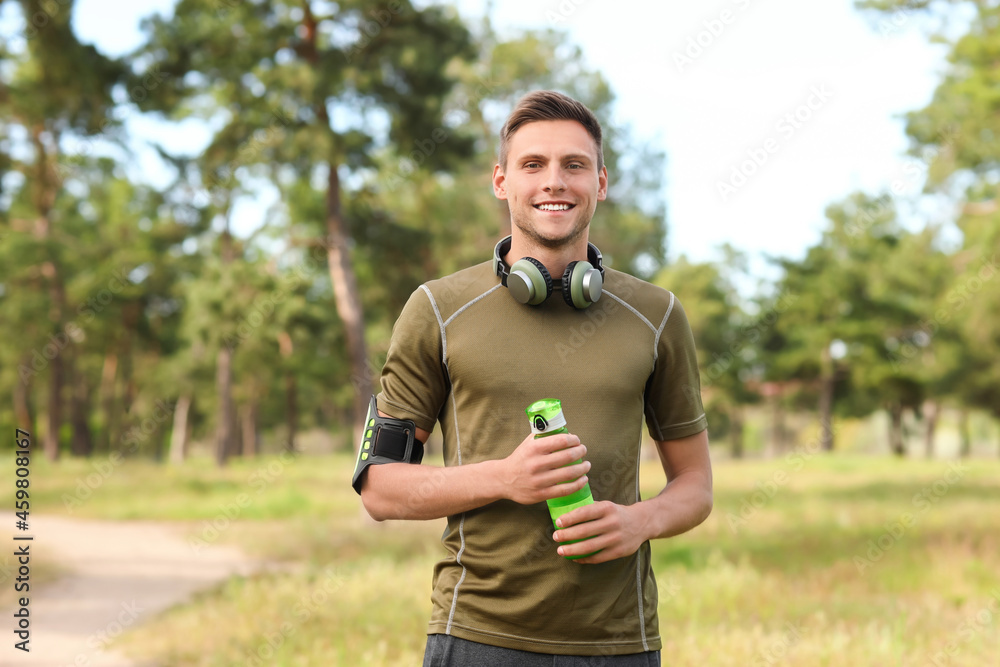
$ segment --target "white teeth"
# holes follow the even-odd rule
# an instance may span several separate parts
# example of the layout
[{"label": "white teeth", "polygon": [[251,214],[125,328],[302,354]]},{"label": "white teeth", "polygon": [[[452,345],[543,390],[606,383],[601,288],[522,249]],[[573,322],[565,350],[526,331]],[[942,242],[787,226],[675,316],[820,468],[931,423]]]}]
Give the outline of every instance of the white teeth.
[{"label": "white teeth", "polygon": [[564,204],[542,204],[535,207],[541,210],[552,211],[559,211],[568,210],[571,206]]}]

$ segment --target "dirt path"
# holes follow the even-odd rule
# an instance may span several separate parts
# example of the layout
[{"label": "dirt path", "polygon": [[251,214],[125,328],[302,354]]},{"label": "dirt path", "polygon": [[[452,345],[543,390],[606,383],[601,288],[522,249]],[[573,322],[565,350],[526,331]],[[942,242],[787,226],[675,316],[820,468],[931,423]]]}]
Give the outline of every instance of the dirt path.
[{"label": "dirt path", "polygon": [[31,625],[30,654],[14,649],[15,608],[9,605],[0,612],[0,636],[4,637],[0,650],[0,665],[40,667],[141,667],[136,663],[103,647],[127,628],[146,622],[165,609],[189,599],[194,592],[219,583],[234,574],[248,574],[264,566],[231,547],[215,546],[197,552],[189,546],[183,529],[158,522],[118,522],[31,515],[33,542],[16,542],[11,539],[15,518],[9,513],[0,513],[3,562],[9,563],[10,573],[2,577],[4,588],[12,588],[18,565],[10,555],[19,545],[30,544],[30,554],[40,554],[66,571],[64,576],[47,584],[31,587],[29,608]]}]

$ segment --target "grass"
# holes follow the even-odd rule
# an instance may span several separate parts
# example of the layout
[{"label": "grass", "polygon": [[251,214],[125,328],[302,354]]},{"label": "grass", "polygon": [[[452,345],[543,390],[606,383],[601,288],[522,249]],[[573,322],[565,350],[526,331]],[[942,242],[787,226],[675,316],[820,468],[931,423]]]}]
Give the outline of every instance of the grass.
[{"label": "grass", "polygon": [[[904,461],[852,455],[804,456],[764,461],[722,462],[715,465],[715,510],[707,522],[689,534],[653,543],[654,568],[659,584],[659,615],[665,665],[832,665],[993,664],[1000,649],[1000,539],[996,516],[1000,500],[1000,461],[971,460],[956,468],[942,461]],[[234,580],[126,634],[117,645],[136,657],[164,665],[420,665],[434,563],[444,553],[439,541],[444,521],[373,524],[362,519],[357,497],[349,486],[352,458],[338,455],[282,461],[276,458],[237,462],[223,470],[198,460],[179,468],[126,461],[102,477],[94,463],[68,460],[55,465],[39,462],[34,474],[33,511],[118,519],[149,518],[185,522],[192,535],[238,544],[255,555],[298,563],[290,570]],[[662,473],[654,462],[642,468],[643,495],[652,495],[662,487]],[[230,527],[212,535],[212,521],[228,514]],[[88,477],[96,484],[86,499],[79,484]]]},{"label": "grass", "polygon": [[[678,664],[773,664],[786,654],[789,664],[828,665],[923,665],[951,645],[954,655],[938,656],[944,665],[990,665],[1000,646],[997,629],[1000,624],[1000,539],[991,510],[1000,502],[996,462],[974,462],[967,471],[949,470],[948,464],[861,458],[816,457],[795,473],[784,461],[729,463],[716,468],[716,507],[710,521],[692,533],[654,544],[655,570],[660,581],[676,582],[674,596],[660,602],[660,624]],[[990,622],[967,624],[985,609],[992,609]],[[767,488],[779,472],[786,472],[786,483]]]},{"label": "grass", "polygon": [[104,456],[86,460],[67,458],[54,465],[40,458],[34,462],[32,505],[33,511],[43,511],[84,518],[190,520],[210,520],[219,516],[235,515],[246,520],[298,517],[313,518],[353,512],[357,502],[343,493],[329,493],[330,487],[344,484],[343,474],[349,482],[351,470],[329,469],[334,460],[272,456],[253,460],[234,460],[225,468],[220,469],[207,459],[193,459],[180,466],[108,458]]}]

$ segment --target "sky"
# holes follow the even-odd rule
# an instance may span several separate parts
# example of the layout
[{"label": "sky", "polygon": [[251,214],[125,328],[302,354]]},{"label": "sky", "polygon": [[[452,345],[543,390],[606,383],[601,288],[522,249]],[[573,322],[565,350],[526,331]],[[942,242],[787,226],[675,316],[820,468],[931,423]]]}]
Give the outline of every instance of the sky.
[{"label": "sky", "polygon": [[[494,13],[498,24],[525,27],[545,25],[567,29],[572,40],[583,48],[588,64],[603,71],[618,95],[618,118],[632,124],[639,135],[664,147],[667,153],[666,193],[671,256],[683,253],[694,260],[718,259],[717,247],[726,242],[757,255],[799,256],[820,238],[826,206],[859,189],[876,191],[900,180],[901,197],[917,194],[922,186],[923,165],[905,156],[907,145],[901,115],[928,103],[944,69],[943,47],[930,44],[917,16],[904,15],[872,18],[857,11],[850,0],[711,0],[701,3],[577,0],[505,0]],[[474,12],[481,2],[463,0],[458,4],[465,14]]]},{"label": "sky", "polygon": [[[920,192],[924,164],[905,154],[907,146],[901,114],[927,104],[944,70],[944,48],[931,44],[919,18],[909,15],[870,17],[855,10],[851,0],[711,0],[701,3],[657,3],[635,0],[506,0],[490,4],[494,23],[503,35],[524,28],[554,28],[568,31],[570,41],[579,45],[589,66],[602,72],[617,95],[616,120],[630,125],[641,140],[662,147],[667,155],[664,193],[668,214],[668,246],[672,259],[682,254],[697,262],[719,259],[718,247],[726,242],[749,253],[759,269],[764,255],[799,257],[821,237],[825,207],[858,189],[876,193],[896,182],[900,201]],[[154,10],[172,12],[173,0],[77,0],[73,21],[80,38],[113,56],[139,45],[138,19]],[[465,19],[476,20],[487,10],[485,0],[457,0],[455,4]],[[161,136],[178,132],[139,119],[130,126],[143,134]]]}]

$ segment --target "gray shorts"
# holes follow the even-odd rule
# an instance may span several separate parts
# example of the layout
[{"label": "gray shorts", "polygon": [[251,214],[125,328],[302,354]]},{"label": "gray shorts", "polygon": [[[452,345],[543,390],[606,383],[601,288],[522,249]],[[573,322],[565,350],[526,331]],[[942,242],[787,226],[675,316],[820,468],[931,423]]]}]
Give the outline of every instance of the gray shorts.
[{"label": "gray shorts", "polygon": [[428,638],[422,667],[607,667],[660,667],[660,652],[654,651],[624,655],[594,656],[568,656],[544,654],[491,646],[444,634],[430,634]]}]

